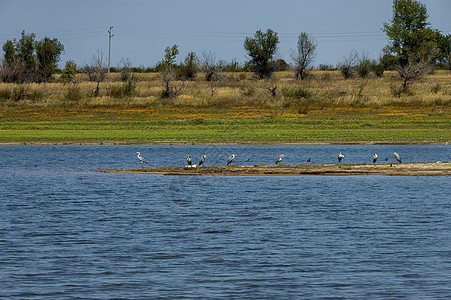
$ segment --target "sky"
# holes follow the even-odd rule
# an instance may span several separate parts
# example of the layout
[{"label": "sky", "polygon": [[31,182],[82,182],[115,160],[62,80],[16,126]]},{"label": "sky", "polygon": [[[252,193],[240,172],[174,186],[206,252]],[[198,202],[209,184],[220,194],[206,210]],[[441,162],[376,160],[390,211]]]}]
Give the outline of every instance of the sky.
[{"label": "sky", "polygon": [[[252,37],[258,29],[264,31],[270,28],[277,33],[280,42],[276,56],[292,64],[290,53],[296,50],[297,38],[301,32],[308,32],[317,42],[317,56],[312,65],[328,64],[335,65],[352,51],[377,59],[381,55],[382,49],[388,42],[385,34],[381,29],[392,17],[392,0],[230,0],[38,0],[0,0],[0,44],[3,45],[7,40],[20,39],[20,32],[35,33],[37,40],[47,37],[56,38],[64,45],[65,51],[61,57],[60,66],[69,60],[74,60],[79,67],[89,64],[98,51],[102,52],[106,63],[108,55],[109,27],[113,25],[111,43],[111,66],[120,66],[124,59],[129,59],[133,66],[152,67],[163,58],[165,48],[175,44],[179,46],[180,53],[177,58],[179,62],[184,59],[189,52],[194,51],[198,57],[209,52],[215,56],[217,60],[244,62],[248,60],[243,45],[246,37]],[[427,7],[431,26],[445,34],[451,34],[451,0],[421,0]]]}]

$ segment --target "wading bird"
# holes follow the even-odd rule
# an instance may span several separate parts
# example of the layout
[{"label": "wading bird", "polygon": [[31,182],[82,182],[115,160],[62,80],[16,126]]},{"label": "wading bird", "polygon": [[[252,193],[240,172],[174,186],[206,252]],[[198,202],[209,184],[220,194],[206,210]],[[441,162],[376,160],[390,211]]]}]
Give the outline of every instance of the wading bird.
[{"label": "wading bird", "polygon": [[189,166],[192,166],[192,161],[190,156],[187,156],[187,162]]},{"label": "wading bird", "polygon": [[281,161],[284,156],[284,154],[279,154],[275,162],[275,164],[277,164]]},{"label": "wading bird", "polygon": [[142,168],[144,167],[144,163],[148,164],[147,160],[142,156],[141,157],[141,153],[140,152],[136,152],[137,154],[138,159],[141,161],[142,167]]},{"label": "wading bird", "polygon": [[206,155],[202,155],[201,159],[200,160],[198,165],[201,166],[204,162],[207,156]]},{"label": "wading bird", "polygon": [[344,160],[344,154],[343,156],[342,152],[339,152],[338,157],[338,162],[340,163],[343,158]]},{"label": "wading bird", "polygon": [[236,156],[237,155],[233,154],[228,158],[227,163],[228,166],[235,158]]},{"label": "wading bird", "polygon": [[377,163],[376,162],[378,158],[378,157],[377,153],[374,153],[373,156],[373,163]]},{"label": "wading bird", "polygon": [[396,159],[400,164],[401,162],[401,158],[397,152],[395,152],[393,153]]}]

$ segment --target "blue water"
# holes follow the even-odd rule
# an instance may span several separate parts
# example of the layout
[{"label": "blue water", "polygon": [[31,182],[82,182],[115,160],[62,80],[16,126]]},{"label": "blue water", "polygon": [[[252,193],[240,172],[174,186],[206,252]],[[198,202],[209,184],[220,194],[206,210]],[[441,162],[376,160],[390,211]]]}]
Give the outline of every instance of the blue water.
[{"label": "blue water", "polygon": [[278,177],[165,176],[142,174],[109,174],[89,172],[93,169],[141,167],[135,152],[140,151],[149,162],[149,166],[184,165],[186,155],[191,155],[196,163],[202,154],[207,153],[206,166],[224,164],[231,153],[238,155],[233,164],[273,163],[278,153],[285,153],[283,164],[303,163],[309,158],[315,163],[335,163],[338,151],[345,153],[345,163],[371,162],[372,154],[378,152],[381,162],[395,162],[393,151],[398,152],[405,162],[451,160],[451,145],[290,145],[278,146],[218,145],[60,146],[10,145],[0,147],[0,298],[23,299],[103,299],[120,298],[139,299],[162,298],[311,299],[339,298],[354,299],[451,299],[451,177],[381,176]]}]

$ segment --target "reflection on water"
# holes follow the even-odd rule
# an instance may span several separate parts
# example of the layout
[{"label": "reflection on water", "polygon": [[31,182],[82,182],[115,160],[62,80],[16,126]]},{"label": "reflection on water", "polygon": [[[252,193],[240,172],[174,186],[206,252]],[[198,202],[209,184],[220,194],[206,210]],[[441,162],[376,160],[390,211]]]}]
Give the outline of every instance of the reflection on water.
[{"label": "reflection on water", "polygon": [[451,189],[449,177],[378,176],[302,177],[271,177],[165,176],[134,174],[112,174],[92,173],[91,169],[141,167],[135,152],[140,151],[152,166],[185,164],[187,155],[197,158],[207,153],[206,165],[225,164],[230,153],[238,155],[232,164],[273,163],[278,154],[285,153],[283,164],[302,163],[309,158],[315,163],[335,163],[340,150],[345,156],[344,163],[371,163],[373,152],[395,163],[393,152],[398,152],[406,162],[451,160],[449,146],[441,145],[312,145],[258,146],[236,145],[154,146],[141,145],[137,146],[0,146],[0,298],[219,298],[381,298],[451,298],[451,241],[448,234],[451,223]]}]

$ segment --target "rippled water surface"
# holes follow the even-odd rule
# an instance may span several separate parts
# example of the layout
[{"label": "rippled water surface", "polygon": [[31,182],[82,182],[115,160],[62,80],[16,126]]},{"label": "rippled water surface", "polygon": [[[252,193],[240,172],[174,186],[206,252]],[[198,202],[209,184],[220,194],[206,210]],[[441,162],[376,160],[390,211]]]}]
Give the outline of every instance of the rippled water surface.
[{"label": "rippled water surface", "polygon": [[405,162],[451,160],[451,146],[441,145],[321,145],[249,146],[245,145],[87,146],[62,146],[10,145],[0,147],[0,298],[35,299],[185,298],[320,299],[327,298],[368,299],[451,299],[451,177],[380,176],[280,177],[163,176],[144,174],[109,174],[89,172],[93,169],[141,167],[135,152],[140,151],[149,162],[149,166],[184,165],[186,156],[191,155],[196,162],[202,154],[207,153],[206,166],[224,164],[229,154],[236,153],[235,164],[273,163],[279,153],[285,153],[283,164],[300,164],[311,158],[312,163],[335,163],[338,151],[345,153],[345,163],[371,162],[372,154],[378,152],[381,162],[395,162],[393,152],[398,152]]}]

